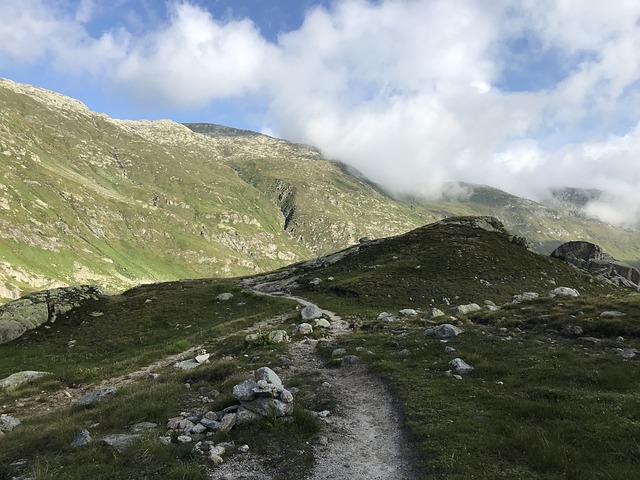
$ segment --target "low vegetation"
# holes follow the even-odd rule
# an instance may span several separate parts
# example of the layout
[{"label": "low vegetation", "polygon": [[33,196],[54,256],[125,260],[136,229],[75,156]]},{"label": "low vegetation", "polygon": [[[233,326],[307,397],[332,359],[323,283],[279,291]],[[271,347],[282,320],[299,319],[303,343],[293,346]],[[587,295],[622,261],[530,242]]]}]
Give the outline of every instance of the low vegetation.
[{"label": "low vegetation", "polygon": [[[341,315],[354,327],[351,334],[330,340],[314,332],[327,365],[332,369],[332,352],[337,346],[356,356],[390,384],[417,448],[434,471],[424,478],[473,479],[605,479],[636,478],[640,467],[640,406],[640,371],[632,349],[640,349],[640,295],[600,283],[575,268],[530,252],[503,233],[446,222],[382,242],[366,243],[334,264],[299,265],[291,273],[299,278],[291,291]],[[291,369],[286,345],[265,341],[246,344],[245,335],[282,327],[291,334],[300,316],[293,301],[245,292],[237,280],[196,280],[142,286],[119,295],[85,303],[49,325],[45,325],[0,348],[0,378],[19,370],[48,370],[54,375],[0,394],[3,413],[20,415],[23,424],[0,439],[0,480],[23,474],[38,479],[205,478],[211,465],[189,447],[163,444],[151,433],[122,455],[96,441],[81,450],[69,446],[79,429],[90,427],[93,437],[124,431],[139,421],[157,422],[161,430],[169,417],[202,406],[197,391],[216,389],[221,394],[205,407],[214,411],[232,403],[231,388],[254,368],[267,365],[284,373],[286,384],[299,389],[292,421],[270,420],[245,425],[224,440],[247,443],[262,464],[281,465],[280,478],[301,479],[309,472],[323,427],[309,411],[333,410],[340,399],[319,395],[322,379],[318,372]],[[51,395],[114,380],[122,381],[114,400],[89,408],[70,405],[48,411]],[[169,364],[154,369],[161,375],[154,383],[131,375],[159,359],[201,346],[213,355],[210,363],[190,372],[175,372]],[[424,319],[426,310],[476,302],[482,306],[487,299],[504,306],[499,310]],[[444,340],[425,335],[426,329],[445,322],[455,322],[465,333]],[[559,285],[578,289],[579,297],[549,297],[547,292]],[[449,362],[458,356],[475,368],[459,378]],[[527,291],[539,292],[539,299],[509,304],[513,295]],[[416,317],[403,317],[397,312],[405,307],[419,310]],[[601,312],[616,310],[627,315],[601,318]],[[395,322],[377,318],[383,310],[395,316]],[[234,294],[227,302],[216,298],[221,292]]]}]

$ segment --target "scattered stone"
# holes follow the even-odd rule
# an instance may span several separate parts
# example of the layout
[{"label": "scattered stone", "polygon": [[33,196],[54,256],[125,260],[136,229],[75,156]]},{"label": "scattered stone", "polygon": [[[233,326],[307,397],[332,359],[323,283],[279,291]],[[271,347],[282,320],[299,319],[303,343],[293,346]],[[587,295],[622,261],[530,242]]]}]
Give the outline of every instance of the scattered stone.
[{"label": "scattered stone", "polygon": [[131,445],[134,442],[143,436],[139,434],[112,434],[100,438],[100,441],[110,446],[120,453],[125,453]]},{"label": "scattered stone", "polygon": [[501,310],[501,308],[497,306],[493,305],[486,305],[485,308],[490,311],[493,312]]},{"label": "scattered stone", "polygon": [[209,360],[210,354],[206,353],[204,354],[198,355],[195,357],[195,361],[199,364],[203,363]]},{"label": "scattered stone", "polygon": [[481,307],[475,303],[470,304],[462,305],[449,309],[449,313],[455,315],[464,315],[475,312],[480,311]]},{"label": "scattered stone", "polygon": [[339,357],[345,355],[346,355],[346,349],[342,348],[335,348],[332,353],[332,357]]},{"label": "scattered stone", "polygon": [[179,435],[176,440],[177,440],[178,443],[191,443],[193,440],[191,436],[187,435]]},{"label": "scattered stone", "polygon": [[529,301],[537,299],[539,296],[539,294],[535,292],[525,292],[521,294],[514,295],[511,300],[511,303],[520,303],[524,301]]},{"label": "scattered stone", "polygon": [[458,380],[462,380],[462,376],[457,374],[454,374],[453,377],[454,378]]},{"label": "scattered stone", "polygon": [[465,361],[458,357],[449,362],[449,366],[450,365],[455,369],[458,374],[465,374],[474,370],[474,367],[473,367],[465,362]]},{"label": "scattered stone", "polygon": [[82,429],[75,437],[70,444],[71,448],[79,448],[85,446],[91,442],[92,440],[90,433],[87,429]]},{"label": "scattered stone", "polygon": [[437,308],[431,308],[431,309],[427,311],[424,318],[428,320],[429,319],[440,317],[445,315],[445,313],[444,312]]},{"label": "scattered stone", "polygon": [[0,381],[0,389],[11,389],[29,382],[52,374],[48,372],[30,371],[22,371],[13,374],[1,380]]},{"label": "scattered stone", "polygon": [[399,311],[399,314],[403,317],[414,317],[418,315],[417,311],[414,309],[407,308]]},{"label": "scattered stone", "polygon": [[485,280],[481,279],[478,281],[484,286],[489,287],[493,285],[489,282]]},{"label": "scattered stone", "polygon": [[437,338],[447,338],[456,336],[464,332],[463,330],[457,327],[447,323],[440,325],[436,327],[425,330],[424,334],[428,336],[434,335]]},{"label": "scattered stone", "polygon": [[302,335],[308,335],[313,333],[313,327],[308,323],[302,323],[296,326],[296,333],[298,333]]},{"label": "scattered stone", "polygon": [[445,346],[445,350],[444,348],[445,353],[452,353],[456,351],[456,349],[454,347],[450,346]]},{"label": "scattered stone", "polygon": [[314,325],[317,328],[330,328],[331,326],[330,322],[327,320],[323,318],[321,318],[315,320]]},{"label": "scattered stone", "polygon": [[638,350],[634,348],[624,348],[626,349],[619,348],[615,348],[614,351],[616,354],[626,359],[630,359],[634,357],[638,354]]},{"label": "scattered stone", "polygon": [[568,336],[580,337],[583,333],[583,329],[581,326],[575,325],[568,325],[563,329],[563,333]]},{"label": "scattered stone", "polygon": [[236,422],[236,413],[227,413],[222,419],[218,427],[218,432],[223,434],[227,433],[235,426]]},{"label": "scattered stone", "polygon": [[548,292],[550,297],[553,297],[559,296],[572,297],[576,297],[580,295],[578,291],[572,288],[566,287],[558,287]]},{"label": "scattered stone", "polygon": [[496,306],[496,304],[492,301],[490,300],[486,300],[483,302],[485,306]]},{"label": "scattered stone", "polygon": [[626,313],[625,313],[618,311],[602,311],[604,312],[600,313],[599,317],[604,318],[611,318],[622,317],[626,316]]},{"label": "scattered stone", "polygon": [[222,293],[218,295],[217,295],[216,299],[220,301],[227,301],[234,297],[233,296],[233,295],[234,294],[226,292],[228,293]]},{"label": "scattered stone", "polygon": [[310,285],[318,286],[319,285],[323,282],[322,281],[321,279],[316,277],[310,281],[309,282]]},{"label": "scattered stone", "polygon": [[6,433],[11,431],[15,428],[21,424],[21,421],[17,418],[3,413],[0,417],[0,432]]},{"label": "scattered stone", "polygon": [[238,448],[238,451],[241,453],[247,453],[249,451],[249,447],[246,443]]},{"label": "scattered stone", "polygon": [[92,406],[98,403],[109,400],[114,397],[117,391],[116,387],[106,387],[94,391],[87,394],[81,397],[77,400],[77,404],[83,406]]},{"label": "scattered stone", "polygon": [[159,378],[160,374],[156,373],[151,373],[150,371],[147,376],[147,380],[151,382],[156,380]]},{"label": "scattered stone", "polygon": [[378,315],[377,320],[385,320],[390,317],[393,317],[392,314],[389,313],[385,311],[386,312],[382,312]]},{"label": "scattered stone", "polygon": [[309,322],[307,321],[313,320],[322,316],[322,312],[320,308],[315,305],[311,304],[304,307],[301,312],[301,317],[304,322]]}]

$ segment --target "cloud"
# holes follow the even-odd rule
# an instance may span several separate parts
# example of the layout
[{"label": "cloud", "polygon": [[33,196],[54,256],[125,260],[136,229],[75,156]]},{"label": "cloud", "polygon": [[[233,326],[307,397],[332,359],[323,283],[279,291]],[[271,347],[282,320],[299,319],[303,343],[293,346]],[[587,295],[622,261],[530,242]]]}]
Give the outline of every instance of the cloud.
[{"label": "cloud", "polygon": [[[455,180],[488,184],[535,199],[551,186],[595,187],[609,192],[600,201],[589,206],[589,213],[615,223],[640,218],[639,124],[640,98],[640,3],[634,0],[584,3],[580,0],[340,0],[308,10],[300,28],[280,34],[276,42],[265,39],[255,21],[227,15],[220,19],[192,1],[169,1],[161,14],[153,11],[143,29],[125,23],[95,32],[89,26],[102,12],[93,1],[4,0],[0,5],[0,18],[8,19],[0,33],[0,64],[12,61],[51,62],[57,69],[100,79],[135,102],[148,107],[200,108],[230,99],[248,99],[261,105],[264,123],[254,128],[320,147],[328,157],[347,162],[390,190],[433,197],[442,193],[446,181]],[[123,16],[145,24],[144,11],[123,11]]]}]

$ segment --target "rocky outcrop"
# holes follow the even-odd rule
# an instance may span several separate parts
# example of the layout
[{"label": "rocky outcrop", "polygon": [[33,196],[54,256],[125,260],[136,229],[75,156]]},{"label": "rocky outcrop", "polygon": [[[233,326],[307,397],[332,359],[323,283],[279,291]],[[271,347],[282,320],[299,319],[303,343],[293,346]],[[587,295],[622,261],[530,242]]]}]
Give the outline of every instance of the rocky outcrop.
[{"label": "rocky outcrop", "polygon": [[640,271],[630,265],[617,261],[610,255],[604,252],[600,246],[589,242],[581,241],[574,241],[562,244],[551,253],[551,257],[558,258],[566,262],[586,270],[595,275],[600,276],[616,284],[636,289],[640,289]]},{"label": "rocky outcrop", "polygon": [[93,286],[78,286],[53,289],[34,293],[26,296],[0,307],[0,343],[7,343],[19,337],[26,332],[48,322],[54,322],[58,316],[78,307],[87,300],[92,299],[97,300],[101,296],[107,295],[99,287]]}]

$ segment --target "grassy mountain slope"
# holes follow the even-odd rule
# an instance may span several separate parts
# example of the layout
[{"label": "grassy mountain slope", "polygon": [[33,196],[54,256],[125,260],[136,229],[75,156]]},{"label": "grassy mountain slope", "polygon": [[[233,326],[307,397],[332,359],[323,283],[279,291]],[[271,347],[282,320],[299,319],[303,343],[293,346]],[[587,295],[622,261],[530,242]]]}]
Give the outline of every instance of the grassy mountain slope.
[{"label": "grassy mountain slope", "polygon": [[0,79],[0,162],[4,172],[0,184],[0,302],[34,290],[67,284],[93,283],[115,291],[145,282],[216,276],[232,276],[266,271],[355,244],[361,237],[377,238],[398,234],[450,215],[493,215],[501,218],[513,233],[527,237],[539,251],[547,253],[563,241],[583,239],[597,243],[619,260],[635,262],[640,258],[639,235],[578,217],[561,209],[554,210],[489,187],[475,186],[469,199],[426,202],[413,199],[396,200],[342,164],[325,160],[317,149],[251,132],[207,124],[180,125],[169,121],[119,121],[91,111],[79,102],[52,92]]},{"label": "grassy mountain slope", "polygon": [[[291,291],[339,314],[354,328],[350,334],[334,338],[328,329],[312,333],[325,360],[322,370],[331,375],[336,363],[333,352],[337,346],[358,357],[377,374],[385,378],[398,400],[397,410],[413,434],[416,450],[432,468],[423,478],[474,479],[571,479],[634,478],[640,466],[638,408],[640,370],[633,368],[637,358],[625,359],[618,352],[640,347],[638,294],[593,282],[589,276],[564,263],[531,252],[518,245],[491,220],[454,219],[413,230],[405,235],[364,243],[349,250],[248,279],[193,280],[141,286],[119,295],[92,300],[8,344],[0,345],[0,378],[18,370],[49,370],[53,375],[0,395],[3,411],[21,418],[24,424],[0,439],[0,479],[20,474],[39,478],[207,478],[211,464],[205,457],[192,454],[190,445],[162,444],[158,438],[164,429],[147,434],[127,452],[119,454],[97,441],[77,450],[68,446],[78,431],[88,427],[93,437],[128,431],[131,425],[145,420],[163,425],[170,416],[197,408],[217,410],[234,402],[227,393],[253,369],[266,364],[287,376],[287,385],[295,385],[300,409],[291,422],[269,420],[236,428],[227,436],[214,439],[250,444],[251,457],[262,473],[283,465],[278,478],[302,479],[310,471],[314,454],[327,455],[319,446],[331,436],[332,424],[323,428],[303,414],[307,410],[340,409],[340,393],[325,389],[317,371],[307,371],[292,363],[286,344],[244,343],[245,334],[284,327],[296,342],[305,338],[294,333],[294,325],[301,321],[293,300],[257,295],[243,287],[287,280]],[[501,310],[425,320],[422,313],[433,306],[446,310],[441,297],[449,298],[452,306],[491,299],[500,305],[522,291],[540,292],[540,300],[504,305]],[[116,381],[123,382],[113,400],[90,408],[69,405],[47,413],[51,401],[65,405],[65,391],[73,396]],[[200,346],[212,354],[212,362],[189,372],[174,372],[168,363],[147,367],[163,357]],[[465,333],[442,341],[424,334],[425,329],[444,322],[455,322]],[[476,368],[456,380],[449,362],[458,356]],[[581,296],[550,298],[545,294],[556,285],[577,288]],[[203,407],[200,391],[221,391],[221,396]],[[405,319],[397,313],[400,308],[418,308],[420,315]],[[603,310],[623,310],[627,317],[601,318]],[[383,309],[398,317],[394,322],[376,318]],[[161,373],[157,381],[147,382],[145,371]],[[233,299],[225,302],[215,299],[219,293],[233,293]],[[582,328],[582,336],[566,331],[569,326]],[[318,286],[308,282],[320,277]]]},{"label": "grassy mountain slope", "polygon": [[[398,233],[425,221],[406,206],[380,194],[366,183],[344,174],[338,166],[322,160],[316,151],[260,135],[211,138],[196,134],[184,126],[169,121],[149,122],[117,121],[91,111],[76,101],[50,92],[4,80],[0,82],[0,158],[4,173],[0,188],[0,297],[13,298],[26,291],[63,284],[96,283],[116,290],[142,282],[208,276],[227,276],[266,270],[350,244],[362,236],[379,236]],[[251,173],[258,166],[269,169],[269,177],[256,180]],[[351,208],[357,205],[361,215],[355,215]]]}]

